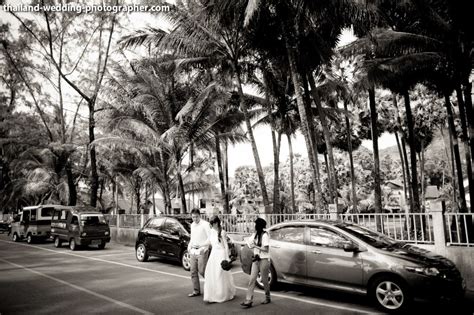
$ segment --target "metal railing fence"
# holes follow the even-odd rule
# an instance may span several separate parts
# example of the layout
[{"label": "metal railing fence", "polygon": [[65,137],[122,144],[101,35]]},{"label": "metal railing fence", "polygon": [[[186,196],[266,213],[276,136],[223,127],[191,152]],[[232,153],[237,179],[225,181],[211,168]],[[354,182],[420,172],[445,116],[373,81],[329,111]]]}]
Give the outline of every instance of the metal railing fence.
[{"label": "metal railing fence", "polygon": [[[327,214],[270,214],[264,215],[267,221],[269,226],[284,222],[298,220],[324,220],[336,218],[343,221],[351,222],[382,233],[396,240],[416,244],[434,244],[435,240],[434,237],[433,214],[429,213],[407,213],[387,214],[338,214],[334,216]],[[474,215],[462,213],[449,213],[443,215],[446,240],[447,246],[470,246],[474,247],[474,236],[473,223]],[[256,214],[221,214],[219,217],[225,230],[229,233],[235,233],[248,234],[252,232],[254,228],[254,221],[260,215]],[[107,220],[112,227],[125,228],[134,228],[138,229],[150,218],[156,216],[152,214],[139,215],[141,214],[122,214],[118,215],[106,215]],[[201,214],[202,218],[209,221],[211,215]],[[182,215],[170,215],[173,216],[184,216]]]}]

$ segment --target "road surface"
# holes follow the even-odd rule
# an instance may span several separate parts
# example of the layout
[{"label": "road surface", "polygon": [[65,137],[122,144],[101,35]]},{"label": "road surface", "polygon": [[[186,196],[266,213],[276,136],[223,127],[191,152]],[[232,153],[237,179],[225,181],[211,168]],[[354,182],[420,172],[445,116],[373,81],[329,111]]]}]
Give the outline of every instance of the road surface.
[{"label": "road surface", "polygon": [[[221,304],[209,304],[202,301],[202,297],[187,298],[192,289],[189,274],[176,263],[152,258],[147,263],[140,263],[135,259],[134,248],[114,243],[108,244],[105,250],[89,248],[71,252],[66,246],[56,249],[51,242],[40,244],[13,243],[6,235],[0,235],[0,314],[87,314],[91,313],[110,314],[211,314],[243,313],[250,314],[359,314],[378,313],[377,309],[364,297],[290,285],[282,285],[278,291],[272,292],[272,303],[267,305],[259,305],[264,296],[262,291],[256,291],[253,309],[243,310],[239,304],[244,300],[248,276],[241,272],[239,264],[235,263],[232,270],[238,294],[234,300]],[[417,307],[426,312],[426,305]]]}]

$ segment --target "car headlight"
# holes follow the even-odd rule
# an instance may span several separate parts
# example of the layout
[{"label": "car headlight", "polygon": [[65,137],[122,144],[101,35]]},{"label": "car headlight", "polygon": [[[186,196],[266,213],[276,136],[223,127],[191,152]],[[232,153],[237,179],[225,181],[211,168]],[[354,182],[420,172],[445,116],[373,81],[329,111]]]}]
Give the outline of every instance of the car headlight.
[{"label": "car headlight", "polygon": [[106,230],[104,234],[106,235],[109,235],[109,232],[107,231]]},{"label": "car headlight", "polygon": [[85,232],[81,233],[81,237],[82,235],[83,237],[87,235],[87,234],[88,233]]},{"label": "car headlight", "polygon": [[421,274],[428,276],[436,276],[440,274],[439,270],[435,267],[415,267],[405,266],[404,268],[408,271],[416,273]]}]

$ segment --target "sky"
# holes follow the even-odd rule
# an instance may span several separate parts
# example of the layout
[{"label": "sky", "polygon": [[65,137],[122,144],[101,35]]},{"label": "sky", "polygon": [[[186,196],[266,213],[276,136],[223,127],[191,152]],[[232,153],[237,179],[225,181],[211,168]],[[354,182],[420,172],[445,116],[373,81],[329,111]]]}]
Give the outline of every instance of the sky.
[{"label": "sky", "polygon": [[[250,142],[229,147],[229,168],[231,177],[237,167],[247,165],[254,166],[255,163]],[[270,128],[265,126],[255,128],[254,133],[261,162],[263,167],[268,166],[273,163],[273,152]],[[130,25],[128,30],[130,33],[135,30],[150,26],[156,25],[157,21],[150,15],[146,13],[129,13]],[[306,148],[304,138],[300,132],[292,140],[294,154],[300,154],[303,156],[307,156]],[[394,136],[384,132],[379,139],[379,148],[382,149],[392,146],[396,144]],[[286,137],[282,137],[280,160],[282,162],[287,161],[289,154],[288,143]],[[345,30],[341,35],[339,45],[344,45],[354,40],[355,38],[351,30]],[[17,24],[15,20],[8,13],[0,11],[0,21],[6,21],[12,23],[13,25]],[[362,145],[372,151],[372,142],[368,140],[363,140]],[[30,1],[20,0],[15,1],[6,1],[10,4],[28,3]],[[69,111],[75,111],[75,103],[70,105]],[[88,115],[85,109],[81,112],[84,117]],[[20,13],[24,15],[29,13]]]}]

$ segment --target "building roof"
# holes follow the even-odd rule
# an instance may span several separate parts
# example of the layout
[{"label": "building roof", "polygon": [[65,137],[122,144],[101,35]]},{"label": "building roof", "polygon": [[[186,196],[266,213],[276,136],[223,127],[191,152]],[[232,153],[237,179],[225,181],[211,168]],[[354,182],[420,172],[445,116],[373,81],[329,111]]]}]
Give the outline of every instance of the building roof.
[{"label": "building roof", "polygon": [[395,186],[399,188],[403,188],[403,182],[401,180],[395,179],[394,180],[390,180],[386,182],[386,185],[390,185]]}]

